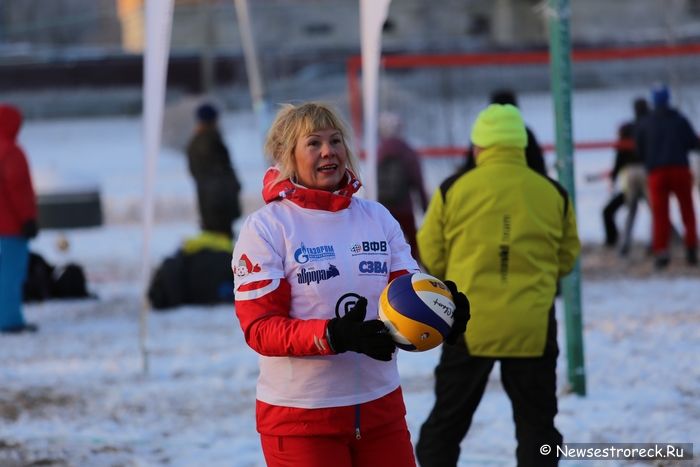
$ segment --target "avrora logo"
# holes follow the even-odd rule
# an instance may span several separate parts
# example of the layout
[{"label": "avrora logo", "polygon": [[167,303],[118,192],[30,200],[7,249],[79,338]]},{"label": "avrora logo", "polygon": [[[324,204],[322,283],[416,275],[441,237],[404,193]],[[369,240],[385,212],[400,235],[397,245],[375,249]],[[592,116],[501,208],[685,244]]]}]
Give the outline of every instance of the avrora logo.
[{"label": "avrora logo", "polygon": [[350,251],[354,255],[363,254],[388,255],[388,246],[387,241],[383,240],[381,241],[364,241],[351,245]]},{"label": "avrora logo", "polygon": [[319,269],[319,270],[314,269],[310,270],[303,268],[301,270],[297,275],[299,285],[300,284],[305,284],[309,285],[314,282],[318,284],[318,283],[340,275],[339,271],[336,266],[330,264],[328,270]]},{"label": "avrora logo", "polygon": [[310,261],[328,260],[335,259],[335,253],[332,245],[323,245],[315,247],[306,247],[302,241],[301,246],[296,250],[294,254],[295,261],[300,264],[304,264]]}]

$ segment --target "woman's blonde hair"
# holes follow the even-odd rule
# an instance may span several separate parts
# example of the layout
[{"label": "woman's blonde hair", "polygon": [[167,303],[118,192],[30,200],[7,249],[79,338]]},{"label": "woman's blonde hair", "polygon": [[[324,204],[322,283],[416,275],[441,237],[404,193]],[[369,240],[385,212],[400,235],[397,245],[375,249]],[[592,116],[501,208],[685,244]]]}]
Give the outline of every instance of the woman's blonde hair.
[{"label": "woman's blonde hair", "polygon": [[358,178],[357,162],[348,144],[348,133],[343,122],[336,112],[330,105],[319,102],[309,102],[298,105],[290,104],[283,104],[276,116],[267,134],[264,148],[266,155],[270,156],[277,165],[280,172],[277,181],[295,177],[295,149],[298,139],[315,131],[330,129],[334,129],[340,132],[347,156],[347,166]]}]

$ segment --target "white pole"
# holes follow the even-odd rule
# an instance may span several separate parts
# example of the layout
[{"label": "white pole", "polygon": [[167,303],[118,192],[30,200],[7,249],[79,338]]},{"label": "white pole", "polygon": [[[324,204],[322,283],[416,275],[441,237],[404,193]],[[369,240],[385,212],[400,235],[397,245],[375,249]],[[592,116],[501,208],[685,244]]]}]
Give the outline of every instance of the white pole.
[{"label": "white pole", "polygon": [[367,192],[367,199],[377,200],[377,176],[376,172],[378,135],[377,125],[378,119],[378,82],[381,51],[381,38],[382,28],[387,16],[390,0],[360,0],[360,22],[362,65],[363,113],[364,122],[363,127],[363,142],[365,154],[365,164],[364,185]]},{"label": "white pole", "polygon": [[234,0],[243,51],[250,94],[254,112],[257,119],[257,127],[262,141],[270,123],[269,110],[265,96],[265,92],[262,74],[260,70],[259,57],[256,49],[250,13],[247,0]]},{"label": "white pole", "polygon": [[149,372],[147,337],[148,333],[148,315],[150,307],[147,295],[151,272],[150,255],[150,246],[154,213],[154,187],[158,157],[161,147],[162,130],[167,70],[172,22],[173,0],[149,0],[144,2],[146,10],[146,27],[144,55],[143,116],[144,163],[145,167],[144,175],[142,223],[143,229],[143,246],[141,262],[141,289],[142,305],[140,317],[139,341],[144,374]]}]

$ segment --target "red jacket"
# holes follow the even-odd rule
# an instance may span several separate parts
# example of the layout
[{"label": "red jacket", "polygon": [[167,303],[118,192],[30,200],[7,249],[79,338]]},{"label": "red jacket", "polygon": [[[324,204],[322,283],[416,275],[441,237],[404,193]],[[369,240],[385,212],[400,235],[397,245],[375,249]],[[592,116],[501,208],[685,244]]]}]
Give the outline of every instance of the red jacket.
[{"label": "red jacket", "polygon": [[20,113],[16,108],[5,105],[0,105],[0,236],[13,236],[20,235],[22,226],[26,221],[36,219],[37,212],[35,195],[32,184],[26,156],[16,142],[16,138],[22,123],[22,118]]}]

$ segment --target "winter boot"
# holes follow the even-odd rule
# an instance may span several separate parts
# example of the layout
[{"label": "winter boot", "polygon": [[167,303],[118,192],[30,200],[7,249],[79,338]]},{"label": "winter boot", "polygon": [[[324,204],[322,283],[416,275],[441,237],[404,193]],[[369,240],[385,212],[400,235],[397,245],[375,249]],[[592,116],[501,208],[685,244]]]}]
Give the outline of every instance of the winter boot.
[{"label": "winter boot", "polygon": [[658,271],[659,271],[663,270],[667,268],[670,262],[670,256],[666,253],[661,253],[657,255],[656,255],[654,259],[654,269]]}]

